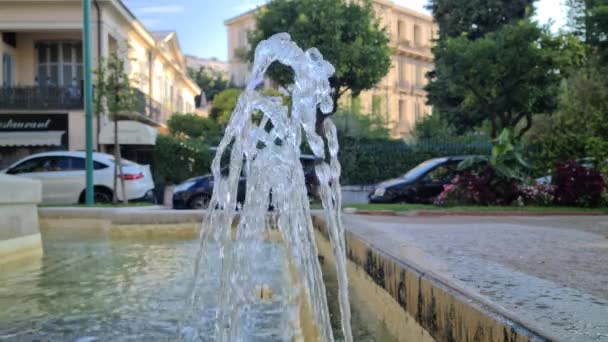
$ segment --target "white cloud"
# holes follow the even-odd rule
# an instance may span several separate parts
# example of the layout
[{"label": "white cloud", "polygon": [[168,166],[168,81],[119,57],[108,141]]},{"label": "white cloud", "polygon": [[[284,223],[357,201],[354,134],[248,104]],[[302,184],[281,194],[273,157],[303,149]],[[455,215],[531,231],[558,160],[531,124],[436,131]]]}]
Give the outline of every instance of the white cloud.
[{"label": "white cloud", "polygon": [[185,11],[185,10],[184,6],[178,5],[163,5],[161,6],[153,6],[143,7],[135,9],[136,14],[137,13],[144,14],[158,14],[177,13],[181,13]]}]

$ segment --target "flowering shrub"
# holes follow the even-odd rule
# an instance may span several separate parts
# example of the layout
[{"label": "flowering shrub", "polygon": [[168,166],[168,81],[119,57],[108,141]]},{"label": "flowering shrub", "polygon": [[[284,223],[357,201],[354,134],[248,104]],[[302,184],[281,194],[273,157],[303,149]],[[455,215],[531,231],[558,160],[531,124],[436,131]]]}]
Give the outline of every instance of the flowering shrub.
[{"label": "flowering shrub", "polygon": [[555,195],[555,186],[547,184],[534,184],[536,185],[520,186],[520,194],[523,200],[523,205],[533,205],[546,206],[550,205],[554,203]]},{"label": "flowering shrub", "polygon": [[444,189],[440,195],[434,200],[434,204],[438,206],[444,206],[457,205],[462,203],[466,201],[466,197],[464,192],[457,186],[453,184],[444,185]]},{"label": "flowering shrub", "polygon": [[515,180],[499,176],[491,166],[487,166],[477,169],[469,169],[457,176],[452,180],[452,184],[444,187],[444,191],[438,196],[435,202],[436,205],[470,204],[481,205],[509,205],[517,199],[519,191]]},{"label": "flowering shrub", "polygon": [[588,207],[595,207],[601,205],[603,193],[606,189],[606,184],[600,172],[594,169],[585,167],[573,161],[557,164],[554,170],[553,183],[555,186],[555,203],[563,205],[572,205]]}]

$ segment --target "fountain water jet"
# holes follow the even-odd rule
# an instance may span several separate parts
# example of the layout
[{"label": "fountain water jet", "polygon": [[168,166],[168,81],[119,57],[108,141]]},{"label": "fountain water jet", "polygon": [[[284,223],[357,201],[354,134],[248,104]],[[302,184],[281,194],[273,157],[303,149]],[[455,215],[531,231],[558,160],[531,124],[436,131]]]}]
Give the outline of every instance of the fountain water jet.
[{"label": "fountain water jet", "polygon": [[[260,43],[256,49],[251,78],[246,89],[242,92],[211,166],[214,179],[214,190],[201,232],[201,246],[197,257],[195,275],[191,289],[190,306],[198,306],[195,290],[204,277],[201,272],[215,265],[206,264],[206,253],[218,252],[221,259],[219,304],[215,311],[214,341],[240,341],[245,339],[242,329],[242,319],[256,304],[256,275],[250,272],[256,264],[263,263],[263,237],[273,225],[278,228],[301,283],[280,300],[285,304],[298,302],[303,299],[310,308],[320,341],[333,341],[325,289],[319,263],[303,170],[299,160],[302,141],[304,136],[314,154],[320,161],[315,168],[320,186],[320,193],[329,227],[329,236],[337,262],[342,330],[346,341],[352,341],[346,265],[344,231],[340,216],[341,200],[339,180],[341,171],[337,156],[338,148],[336,129],[330,118],[323,121],[322,132],[327,142],[316,131],[317,110],[328,114],[333,108],[332,90],[328,79],[336,72],[316,48],[304,51],[295,44],[287,33],[279,33]],[[292,67],[296,82],[290,87],[291,99],[291,110],[283,104],[282,98],[264,96],[255,89],[263,82],[265,72],[274,61]],[[237,213],[237,187],[242,173],[247,176],[246,197],[240,209],[236,231],[232,229]],[[287,323],[282,329],[282,340],[293,340],[292,325]],[[195,333],[181,330],[185,339],[198,339]],[[297,320],[298,312],[292,311],[290,317],[293,323]],[[254,113],[262,113],[261,119],[252,117]],[[271,216],[268,212],[269,207],[274,209]],[[219,251],[208,247],[219,246]]]}]

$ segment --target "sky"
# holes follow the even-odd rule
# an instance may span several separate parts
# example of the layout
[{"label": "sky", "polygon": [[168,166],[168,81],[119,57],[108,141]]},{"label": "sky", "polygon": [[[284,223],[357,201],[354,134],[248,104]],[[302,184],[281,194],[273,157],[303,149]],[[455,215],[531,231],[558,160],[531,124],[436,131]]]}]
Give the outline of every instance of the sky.
[{"label": "sky", "polygon": [[[176,31],[183,53],[207,58],[215,57],[223,61],[227,61],[227,32],[224,21],[265,3],[268,0],[123,0],[141,22],[151,31],[165,30]],[[566,16],[566,8],[562,4],[563,0],[537,0],[537,18],[540,23],[544,24],[552,21],[554,30],[564,25]],[[419,11],[429,13],[423,8],[428,0],[393,0],[396,4]]]}]

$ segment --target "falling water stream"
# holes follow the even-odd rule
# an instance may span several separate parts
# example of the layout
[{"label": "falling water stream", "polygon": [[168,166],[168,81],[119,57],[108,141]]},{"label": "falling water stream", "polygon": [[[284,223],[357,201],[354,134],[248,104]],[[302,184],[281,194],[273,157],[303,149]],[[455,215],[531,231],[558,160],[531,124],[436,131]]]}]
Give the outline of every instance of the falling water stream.
[{"label": "falling water stream", "polygon": [[[321,273],[303,170],[300,160],[300,148],[305,138],[310,148],[319,161],[315,168],[320,186],[320,193],[328,225],[328,233],[336,260],[339,289],[339,299],[343,334],[346,341],[352,341],[346,265],[344,231],[340,217],[341,195],[339,180],[341,171],[337,156],[339,147],[335,127],[330,119],[325,119],[319,133],[316,127],[317,110],[328,114],[333,108],[332,91],[329,80],[336,70],[315,48],[304,51],[297,46],[286,33],[279,33],[257,45],[250,82],[240,97],[220,143],[211,167],[214,179],[214,190],[201,232],[201,244],[195,265],[196,269],[189,297],[191,308],[202,306],[195,292],[209,274],[218,275],[210,269],[219,270],[219,282],[218,305],[210,310],[214,324],[212,336],[203,336],[194,328],[181,327],[181,335],[184,340],[249,341],[243,319],[258,307],[260,299],[255,294],[266,284],[259,284],[259,277],[252,271],[267,261],[264,237],[274,228],[279,231],[297,280],[286,294],[277,299],[281,306],[289,309],[280,329],[280,339],[290,341],[298,338],[300,312],[298,303],[304,303],[309,308],[319,341],[333,341],[325,288]],[[293,68],[296,82],[288,89],[291,96],[291,109],[284,105],[282,97],[263,96],[257,89],[264,80],[264,74],[274,61]],[[246,175],[246,196],[243,204],[237,203],[239,179]],[[207,253],[219,253],[219,262],[208,263]]]}]

